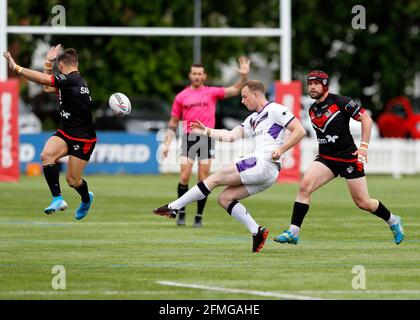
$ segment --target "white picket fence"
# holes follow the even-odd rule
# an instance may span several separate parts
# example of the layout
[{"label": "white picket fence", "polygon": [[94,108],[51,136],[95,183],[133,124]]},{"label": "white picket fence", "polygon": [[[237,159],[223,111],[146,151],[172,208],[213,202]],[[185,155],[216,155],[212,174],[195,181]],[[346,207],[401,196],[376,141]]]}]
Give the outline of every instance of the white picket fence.
[{"label": "white picket fence", "polygon": [[[365,169],[366,173],[379,174],[391,174],[394,178],[399,178],[403,175],[412,175],[420,173],[420,140],[392,139],[375,139],[370,142],[368,157],[368,163]],[[218,142],[215,149],[216,153],[215,158],[212,162],[211,172],[221,169],[225,165],[233,161],[235,158],[245,154],[251,153],[253,147],[250,140],[240,140],[233,143],[222,143]],[[161,173],[179,173],[180,163],[179,151],[181,140],[174,140],[171,145],[168,158],[163,160],[159,159]],[[301,172],[305,171],[309,165],[314,159],[318,152],[318,145],[315,138],[304,138],[301,143]],[[192,170],[196,173],[197,167],[196,162]],[[285,162],[290,161],[291,157],[286,157]],[[360,142],[356,141],[357,145]]]}]

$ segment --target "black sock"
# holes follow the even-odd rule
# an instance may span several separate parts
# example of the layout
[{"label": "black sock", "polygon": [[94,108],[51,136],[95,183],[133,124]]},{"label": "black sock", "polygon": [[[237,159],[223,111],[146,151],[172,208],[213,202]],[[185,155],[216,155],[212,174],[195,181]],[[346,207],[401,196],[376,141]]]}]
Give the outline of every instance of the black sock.
[{"label": "black sock", "polygon": [[301,225],[303,221],[305,216],[309,209],[309,205],[307,204],[302,203],[298,202],[295,202],[294,204],[291,222],[291,224],[301,227]]},{"label": "black sock", "polygon": [[55,164],[50,164],[43,166],[43,170],[44,176],[46,180],[52,195],[55,197],[61,195],[61,191],[59,181],[59,175],[60,171],[58,166],[54,163]]},{"label": "black sock", "polygon": [[198,215],[202,216],[204,209],[207,199],[207,195],[204,199],[200,200],[197,201],[197,215]]},{"label": "black sock", "polygon": [[[178,195],[178,199],[179,198],[183,195],[188,191],[188,184],[186,185],[179,183],[178,186],[177,191]],[[185,213],[185,207],[181,207],[183,208],[180,208],[179,212],[184,213]]]},{"label": "black sock", "polygon": [[375,212],[371,212],[375,215],[381,218],[386,221],[388,221],[390,218],[391,214],[389,210],[379,201],[379,205]]},{"label": "black sock", "polygon": [[80,194],[82,201],[82,202],[87,203],[90,201],[89,193],[88,192],[88,186],[87,182],[83,179],[82,178],[82,182],[77,188],[73,188]]}]

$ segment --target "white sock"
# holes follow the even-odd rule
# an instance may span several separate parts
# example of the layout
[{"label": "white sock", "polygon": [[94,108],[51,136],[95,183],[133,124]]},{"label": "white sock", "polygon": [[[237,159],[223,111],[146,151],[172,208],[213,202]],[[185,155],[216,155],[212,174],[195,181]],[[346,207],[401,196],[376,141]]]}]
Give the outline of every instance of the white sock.
[{"label": "white sock", "polygon": [[299,227],[295,225],[291,224],[289,228],[289,230],[295,237],[299,235],[300,227]]},{"label": "white sock", "polygon": [[396,216],[391,213],[390,218],[387,222],[389,226],[390,226],[398,222]]},{"label": "white sock", "polygon": [[198,185],[196,185],[190,189],[182,196],[176,200],[168,204],[168,207],[172,209],[178,209],[178,210],[183,207],[190,203],[195,201],[204,199],[210,192],[209,188],[203,182],[198,183],[200,184],[201,188],[204,188],[204,191],[208,194],[204,194],[202,190]]},{"label": "white sock", "polygon": [[244,224],[253,235],[257,234],[259,225],[258,225],[247,211],[247,210],[242,204],[238,202],[234,206],[231,211],[231,216],[233,217],[241,223]]}]

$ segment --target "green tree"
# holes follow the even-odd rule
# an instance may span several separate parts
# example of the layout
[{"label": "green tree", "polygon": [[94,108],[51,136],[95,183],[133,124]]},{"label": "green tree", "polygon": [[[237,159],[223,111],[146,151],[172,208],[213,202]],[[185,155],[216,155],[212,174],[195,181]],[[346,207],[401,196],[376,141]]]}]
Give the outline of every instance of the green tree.
[{"label": "green tree", "polygon": [[[329,0],[292,0],[292,62],[293,78],[304,81],[308,71],[313,68],[321,68],[339,77],[342,94],[361,99],[364,106],[375,111],[389,98],[404,93],[404,89],[413,81],[415,73],[420,71],[418,49],[420,45],[420,4],[418,0],[395,1],[389,0],[359,1]],[[168,101],[172,100],[179,86],[187,83],[187,74],[193,58],[193,37],[140,37],[82,36],[52,36],[51,44],[61,43],[65,47],[74,47],[78,49],[81,62],[81,70],[88,82],[95,100],[105,102],[111,92],[122,91],[129,95],[139,95],[158,96]],[[58,3],[66,8],[66,21],[68,26],[129,26],[152,27],[193,27],[193,0],[168,0],[146,1],[132,0],[98,1],[74,0],[9,0],[8,14],[9,24],[48,25],[53,17],[50,9]],[[266,0],[261,2],[238,0],[202,0],[202,27],[277,27],[279,23],[279,0]],[[219,76],[218,63],[243,54],[259,53],[269,63],[279,61],[279,38],[227,37],[202,37],[202,61],[206,66],[211,84]],[[35,40],[45,36],[11,35],[8,44],[14,45],[19,54],[19,62],[25,65],[29,64],[30,56],[35,47]],[[366,10],[366,29],[352,29],[353,5],[363,5]],[[279,73],[279,69],[272,71],[276,77]]]}]

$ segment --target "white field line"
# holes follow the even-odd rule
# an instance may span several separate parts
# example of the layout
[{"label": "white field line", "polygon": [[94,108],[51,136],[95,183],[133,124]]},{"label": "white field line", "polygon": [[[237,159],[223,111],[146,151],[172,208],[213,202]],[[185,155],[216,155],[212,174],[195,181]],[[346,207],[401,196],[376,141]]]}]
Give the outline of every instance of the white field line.
[{"label": "white field line", "polygon": [[361,289],[357,290],[302,290],[298,291],[299,293],[306,294],[320,294],[324,293],[329,294],[406,294],[413,295],[417,294],[420,295],[420,290],[372,290]]},{"label": "white field line", "polygon": [[[173,294],[173,291],[113,291],[89,291],[85,290],[81,291],[61,290],[41,291],[34,291],[26,290],[28,291],[21,290],[19,291],[0,291],[0,296],[27,295],[46,295],[44,296],[53,295],[81,295],[79,296],[88,295],[154,295]],[[183,291],[183,293],[193,293],[193,291]]]},{"label": "white field line", "polygon": [[[191,289],[200,289],[233,293],[248,294],[255,295],[276,297],[280,298],[301,300],[304,299],[320,300],[322,298],[308,297],[299,294],[376,294],[393,295],[397,294],[414,295],[420,295],[420,290],[304,290],[298,291],[298,295],[294,294],[271,292],[236,289],[232,289],[212,287],[197,285],[190,285],[164,281],[160,281],[159,284],[166,285],[190,288]],[[100,291],[91,291],[83,290],[79,291],[65,290],[35,291],[26,290],[20,290],[18,291],[0,291],[0,296],[6,296],[21,295],[25,296],[36,295],[43,295],[47,296],[58,295],[78,295],[82,296],[87,295],[160,295],[173,294],[173,291],[120,291],[116,290]],[[184,293],[192,293],[195,291],[181,291]]]},{"label": "white field line", "polygon": [[289,294],[278,293],[266,291],[247,290],[239,289],[234,289],[218,287],[190,284],[184,284],[175,282],[167,281],[158,281],[157,284],[172,286],[188,288],[200,289],[204,290],[217,291],[224,293],[232,293],[253,295],[260,296],[282,298],[282,299],[305,300],[324,300],[321,298],[313,297],[301,295]]}]

